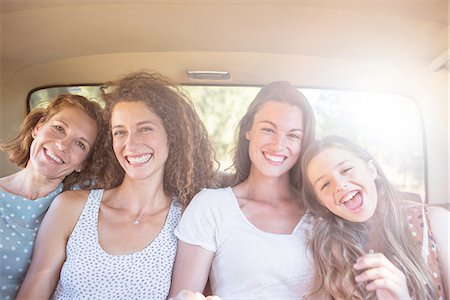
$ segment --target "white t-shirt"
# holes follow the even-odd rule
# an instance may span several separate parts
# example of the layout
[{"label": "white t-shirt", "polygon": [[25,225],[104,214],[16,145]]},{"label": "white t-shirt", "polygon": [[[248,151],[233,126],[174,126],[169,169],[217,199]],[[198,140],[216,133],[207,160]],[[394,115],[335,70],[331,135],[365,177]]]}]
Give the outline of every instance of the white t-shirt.
[{"label": "white t-shirt", "polygon": [[311,286],[314,275],[311,256],[307,249],[306,242],[312,228],[313,218],[309,213],[305,214],[291,234],[275,234],[262,231],[252,224],[244,215],[240,209],[236,198],[231,188],[222,189],[205,189],[196,195],[186,209],[179,224],[175,230],[175,235],[181,240],[189,244],[197,245],[215,253],[209,277],[213,294],[219,296],[223,299],[301,299]]}]

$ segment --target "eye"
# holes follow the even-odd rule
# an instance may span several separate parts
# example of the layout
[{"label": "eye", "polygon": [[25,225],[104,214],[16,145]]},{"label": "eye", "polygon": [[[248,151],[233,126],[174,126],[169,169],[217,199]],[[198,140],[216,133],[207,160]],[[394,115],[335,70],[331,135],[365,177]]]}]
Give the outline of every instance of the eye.
[{"label": "eye", "polygon": [[302,138],[302,136],[298,134],[291,133],[287,135],[289,136],[287,137],[294,139],[301,140]]},{"label": "eye", "polygon": [[124,136],[126,134],[125,130],[116,130],[112,132],[112,135],[114,136],[121,137],[119,136]]},{"label": "eye", "polygon": [[79,147],[84,151],[86,151],[87,147],[86,144],[82,143],[84,142],[78,141],[77,140],[76,145]]},{"label": "eye", "polygon": [[56,124],[52,125],[52,128],[57,131],[62,133],[66,132],[65,131],[64,127],[63,127],[59,125]]},{"label": "eye", "polygon": [[274,130],[271,128],[265,127],[261,129],[263,132],[270,133],[274,133]]},{"label": "eye", "polygon": [[322,191],[329,186],[329,182],[325,182],[320,185],[320,189],[318,190]]},{"label": "eye", "polygon": [[347,174],[354,169],[352,168],[354,167],[346,167],[340,172],[343,174]]},{"label": "eye", "polygon": [[153,131],[153,128],[151,127],[141,127],[139,130],[140,133],[145,133]]}]

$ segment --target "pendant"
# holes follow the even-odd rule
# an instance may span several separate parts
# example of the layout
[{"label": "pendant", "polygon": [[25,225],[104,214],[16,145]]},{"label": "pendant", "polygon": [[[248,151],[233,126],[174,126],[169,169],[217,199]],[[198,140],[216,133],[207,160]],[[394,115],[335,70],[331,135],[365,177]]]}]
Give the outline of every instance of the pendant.
[{"label": "pendant", "polygon": [[135,225],[139,224],[141,222],[137,219],[136,219],[132,221],[132,224]]}]

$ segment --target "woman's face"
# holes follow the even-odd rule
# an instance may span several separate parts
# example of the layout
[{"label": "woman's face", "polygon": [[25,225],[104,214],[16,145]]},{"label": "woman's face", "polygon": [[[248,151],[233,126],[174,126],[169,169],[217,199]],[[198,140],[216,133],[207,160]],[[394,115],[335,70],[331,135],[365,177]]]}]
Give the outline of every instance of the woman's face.
[{"label": "woman's face", "polygon": [[350,152],[344,149],[336,147],[331,147],[324,150],[311,159],[307,167],[307,177],[312,186],[319,201],[334,214],[344,219],[354,222],[362,222],[366,221],[372,217],[377,207],[377,189],[374,181],[377,175],[376,169],[372,162],[367,162],[355,156]]},{"label": "woman's face", "polygon": [[163,179],[164,173],[164,167],[168,157],[169,151],[167,134],[160,117],[150,110],[150,109],[143,101],[137,101],[133,102],[120,102],[115,105],[112,112],[111,121],[111,127],[114,152],[121,166],[129,177],[137,179],[144,179],[155,174]]},{"label": "woman's face", "polygon": [[290,169],[297,163],[301,151],[302,141],[304,131],[303,122],[303,114],[299,107],[286,103],[282,103],[274,101],[269,101],[262,105],[258,112],[255,114],[252,126],[245,136],[249,141],[249,156],[252,163],[251,168],[253,172],[257,172],[264,176],[271,177],[278,177],[287,176]]},{"label": "woman's face", "polygon": [[85,160],[94,146],[96,140],[98,128],[96,122],[81,109],[73,107],[63,109],[45,122],[41,119],[32,131],[34,139],[30,148],[30,162],[33,167],[34,171],[48,179],[58,179],[62,181],[65,177],[74,171],[82,169]]}]

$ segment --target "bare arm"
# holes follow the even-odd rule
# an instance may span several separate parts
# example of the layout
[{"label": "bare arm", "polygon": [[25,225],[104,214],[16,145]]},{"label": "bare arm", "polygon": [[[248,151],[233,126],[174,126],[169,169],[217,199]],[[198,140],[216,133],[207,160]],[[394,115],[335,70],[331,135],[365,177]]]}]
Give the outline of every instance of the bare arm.
[{"label": "bare arm", "polygon": [[195,292],[203,292],[207,282],[212,262],[214,256],[214,252],[209,251],[199,246],[188,244],[182,241],[179,241],[172,277],[172,283],[169,297],[175,297],[181,290],[189,290]]},{"label": "bare arm", "polygon": [[65,260],[66,252],[65,252],[67,241],[76,223],[87,197],[87,191],[69,191],[58,196],[53,202],[45,216],[38,233],[34,247],[32,261],[20,290],[16,299],[49,299],[55,288],[59,278],[61,268]]},{"label": "bare arm", "polygon": [[438,207],[429,207],[429,211],[430,217],[431,227],[434,239],[438,249],[440,266],[440,270],[443,282],[445,294],[447,298],[450,297],[449,269],[450,267],[449,263],[450,249],[450,237],[449,239],[450,231],[450,212],[444,208]]}]

